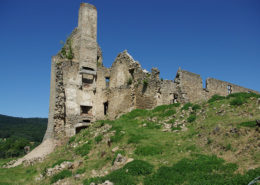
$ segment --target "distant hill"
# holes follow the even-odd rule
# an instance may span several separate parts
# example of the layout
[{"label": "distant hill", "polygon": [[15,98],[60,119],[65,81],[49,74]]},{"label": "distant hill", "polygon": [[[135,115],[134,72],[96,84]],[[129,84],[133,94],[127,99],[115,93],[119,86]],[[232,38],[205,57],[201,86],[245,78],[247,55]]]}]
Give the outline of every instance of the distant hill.
[{"label": "distant hill", "polygon": [[47,127],[47,123],[48,119],[46,118],[24,118],[14,117],[3,115],[0,114],[0,138],[8,138],[12,137],[19,138],[24,138],[30,141],[39,142],[41,142]]}]

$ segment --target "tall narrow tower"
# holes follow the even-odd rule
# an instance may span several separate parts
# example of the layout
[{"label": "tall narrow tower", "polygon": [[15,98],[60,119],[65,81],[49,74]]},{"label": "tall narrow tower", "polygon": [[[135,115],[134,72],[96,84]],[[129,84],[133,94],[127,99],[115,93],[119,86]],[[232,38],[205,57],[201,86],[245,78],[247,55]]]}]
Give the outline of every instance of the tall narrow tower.
[{"label": "tall narrow tower", "polygon": [[80,71],[85,70],[89,70],[96,71],[97,67],[97,12],[96,8],[92,5],[91,4],[81,3],[79,11],[78,25],[78,29],[80,33],[80,44],[79,55]]},{"label": "tall narrow tower", "polygon": [[56,56],[52,57],[51,78],[51,87],[48,126],[44,139],[45,140],[49,138],[57,138],[68,137],[74,135],[78,127],[82,127],[92,121],[95,114],[95,96],[94,92],[96,84],[97,68],[97,55],[98,51],[97,36],[97,11],[94,5],[85,3],[81,3],[79,11],[78,26],[72,33],[62,49]]}]

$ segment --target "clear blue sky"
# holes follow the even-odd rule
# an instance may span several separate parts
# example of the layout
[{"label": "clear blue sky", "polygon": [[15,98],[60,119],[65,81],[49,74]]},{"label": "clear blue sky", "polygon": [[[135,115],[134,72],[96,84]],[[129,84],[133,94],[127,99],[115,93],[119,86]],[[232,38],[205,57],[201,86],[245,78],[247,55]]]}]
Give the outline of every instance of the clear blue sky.
[{"label": "clear blue sky", "polygon": [[[143,67],[149,70],[153,67],[158,67],[161,72],[161,77],[165,79],[173,79],[179,66],[186,70],[200,74],[204,81],[208,76],[227,81],[260,91],[260,0],[254,0],[130,0],[88,0],[98,8],[98,41],[103,50],[105,66],[110,67],[118,53],[126,49]],[[60,41],[65,39],[77,25],[77,19],[80,0],[0,0],[0,107],[0,114],[25,117],[47,117],[49,104],[50,69],[51,57],[57,53],[61,47]]]}]

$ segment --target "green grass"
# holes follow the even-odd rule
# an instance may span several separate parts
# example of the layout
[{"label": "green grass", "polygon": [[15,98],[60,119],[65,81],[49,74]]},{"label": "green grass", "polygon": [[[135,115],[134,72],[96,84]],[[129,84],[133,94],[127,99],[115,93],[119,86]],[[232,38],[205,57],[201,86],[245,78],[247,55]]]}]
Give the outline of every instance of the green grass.
[{"label": "green grass", "polygon": [[201,106],[198,104],[196,104],[192,106],[192,110],[196,112],[197,110],[201,109]]},{"label": "green grass", "polygon": [[176,127],[173,126],[171,129],[172,131],[177,130],[181,130],[181,127],[179,125]]},{"label": "green grass", "polygon": [[122,127],[120,126],[113,126],[111,130],[115,130],[116,131],[114,136],[111,136],[110,140],[112,141],[110,142],[114,142],[117,143],[118,142],[123,138],[124,134],[122,131]]},{"label": "green grass", "polygon": [[94,138],[94,139],[96,143],[98,143],[102,141],[103,137],[104,136],[100,135]]},{"label": "green grass", "polygon": [[137,155],[144,156],[151,156],[155,155],[162,154],[161,148],[157,146],[138,146],[135,151],[136,156]]},{"label": "green grass", "polygon": [[227,99],[232,98],[242,98],[247,99],[252,97],[256,98],[260,98],[260,94],[256,94],[251,92],[252,93],[243,92],[239,92],[241,93],[234,93],[230,94],[226,97]]},{"label": "green grass", "polygon": [[248,127],[249,127],[253,128],[257,126],[255,119],[254,121],[249,121],[240,123],[239,126]]},{"label": "green grass", "polygon": [[29,182],[33,181],[33,178],[38,174],[36,169],[33,167],[28,167],[24,168],[23,166],[19,166],[15,168],[6,169],[2,168],[0,168],[0,183],[1,185],[4,184],[8,185],[19,184],[29,184]]},{"label": "green grass", "polygon": [[[260,119],[260,112],[254,95],[240,94],[218,99],[210,103],[206,102],[186,105],[175,104],[159,106],[151,110],[142,110],[138,109],[126,114],[115,120],[104,120],[94,123],[86,130],[84,130],[71,138],[67,145],[57,147],[57,150],[47,157],[45,161],[29,167],[19,167],[11,169],[0,169],[0,184],[8,183],[13,184],[49,184],[52,177],[47,177],[38,183],[34,180],[39,174],[56,163],[60,163],[64,159],[76,161],[81,160],[84,162],[79,166],[71,170],[72,174],[83,174],[81,180],[77,180],[77,183],[91,184],[91,182],[102,183],[106,180],[112,181],[115,185],[134,184],[159,184],[228,184],[232,185],[241,184],[247,184],[252,180],[259,175],[259,168],[260,154],[257,148],[258,137],[256,129],[256,120]],[[118,153],[128,158],[135,159],[121,168],[113,171],[113,165]],[[247,102],[239,106],[229,105],[231,101],[241,96],[245,98]],[[101,135],[96,136],[98,129],[106,124],[112,125],[111,129]],[[172,128],[172,130],[165,132],[162,128],[163,123],[173,124],[178,123],[178,126]],[[91,178],[93,169],[98,173],[107,171],[109,174],[102,177]],[[76,182],[74,177],[65,175],[69,182]],[[193,109],[190,114],[181,112],[184,106],[186,110]],[[181,129],[182,124],[185,124],[187,130],[176,132],[172,132]],[[238,128],[238,133],[230,132],[232,128]],[[113,142],[109,143],[100,141],[110,139]],[[217,126],[220,130],[214,134],[213,132]],[[221,110],[225,110],[222,115],[216,114]],[[120,150],[113,152],[111,151],[118,146]],[[188,120],[193,124],[186,124]],[[247,171],[252,168],[255,169]]]},{"label": "green grass", "polygon": [[153,171],[154,166],[149,163],[145,161],[139,160],[135,160],[125,165],[123,169],[127,170],[129,174],[133,175],[134,176],[144,175],[148,175],[152,173]]},{"label": "green grass", "polygon": [[59,180],[72,176],[72,172],[68,170],[64,170],[62,171],[57,174],[56,174],[53,176],[52,177],[50,182],[53,183],[57,182]]},{"label": "green grass", "polygon": [[145,122],[146,126],[146,128],[153,129],[160,129],[162,127],[161,124],[160,124],[153,122]]},{"label": "green grass", "polygon": [[89,142],[84,144],[80,146],[75,149],[75,153],[81,156],[86,156],[90,151],[92,147],[91,145],[91,141],[89,141]]},{"label": "green grass", "polygon": [[73,136],[69,139],[69,144],[73,143],[75,141],[76,137],[76,136],[77,135]]},{"label": "green grass", "polygon": [[114,171],[110,173],[110,174],[103,177],[90,178],[83,181],[83,183],[84,185],[88,185],[93,182],[96,183],[96,184],[106,182],[104,181],[108,180],[112,182],[116,185],[133,185],[137,184],[138,180],[137,176],[146,176],[152,173],[153,171],[154,166],[147,162],[140,160],[136,160],[127,164],[122,168]]},{"label": "green grass", "polygon": [[194,105],[192,103],[186,103],[182,108],[182,110],[188,110],[190,106],[191,107]]},{"label": "green grass", "polygon": [[208,100],[208,103],[213,103],[213,102],[225,99],[225,97],[224,96],[216,95],[218,94],[214,95]]},{"label": "green grass", "polygon": [[83,174],[86,170],[86,168],[80,168],[76,170],[75,174]]},{"label": "green grass", "polygon": [[127,142],[129,144],[134,143],[132,144],[137,144],[141,142],[141,140],[146,139],[146,137],[140,134],[130,134],[130,135]]},{"label": "green grass", "polygon": [[192,159],[186,158],[182,159],[171,167],[163,166],[158,169],[152,176],[146,177],[144,181],[144,185],[163,185],[168,184],[166,185],[177,184],[198,184],[196,185],[205,184],[220,184],[218,185],[227,184],[247,184],[253,179],[258,176],[260,172],[260,168],[255,169],[250,171],[243,175],[237,174],[235,172],[237,169],[237,165],[232,163],[227,163],[222,159],[218,158],[215,156],[198,155],[198,156]]},{"label": "green grass", "polygon": [[196,119],[196,115],[195,114],[191,114],[187,119],[188,122],[190,123],[195,121]]},{"label": "green grass", "polygon": [[236,97],[236,98],[230,101],[230,105],[237,106],[243,105],[243,104],[247,102],[248,101],[244,98],[240,97]]}]

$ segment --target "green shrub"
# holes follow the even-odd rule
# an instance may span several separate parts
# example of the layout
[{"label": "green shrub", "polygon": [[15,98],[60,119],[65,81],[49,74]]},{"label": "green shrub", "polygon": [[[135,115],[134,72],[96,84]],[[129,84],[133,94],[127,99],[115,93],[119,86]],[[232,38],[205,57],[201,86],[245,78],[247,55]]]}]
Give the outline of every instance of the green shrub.
[{"label": "green shrub", "polygon": [[98,143],[102,141],[103,137],[104,136],[100,135],[94,138],[94,139],[96,143]]},{"label": "green shrub", "polygon": [[148,175],[152,173],[154,166],[149,163],[145,161],[139,160],[135,160],[131,162],[126,164],[124,167],[125,170],[128,170],[128,173],[135,176],[144,175]]},{"label": "green shrub", "polygon": [[129,78],[127,82],[127,85],[131,85],[132,83],[132,78]]},{"label": "green shrub", "polygon": [[105,120],[100,120],[96,122],[95,121],[94,127],[96,128],[100,128],[104,126],[105,124]]},{"label": "green shrub", "polygon": [[174,115],[176,112],[176,110],[172,109],[168,110],[167,110],[160,115],[160,117],[168,117]]},{"label": "green shrub", "polygon": [[146,87],[148,86],[148,81],[149,80],[145,79],[143,81],[143,86]]},{"label": "green shrub", "polygon": [[239,106],[247,102],[247,99],[252,98],[250,97],[260,98],[260,95],[258,94],[252,93],[242,92],[240,93],[234,93],[230,94],[225,98],[229,99],[233,98],[230,103],[230,105]]},{"label": "green shrub", "polygon": [[216,95],[218,94],[214,95],[208,100],[208,103],[211,103],[216,101],[225,99],[225,97],[224,96]]},{"label": "green shrub", "polygon": [[59,180],[70,177],[72,176],[72,172],[68,170],[64,170],[55,175],[51,178],[51,183],[54,183],[58,181]]},{"label": "green shrub", "polygon": [[151,156],[155,155],[162,154],[162,152],[160,148],[159,147],[151,146],[138,146],[135,151],[135,154],[141,156]]},{"label": "green shrub", "polygon": [[76,135],[72,136],[69,140],[69,144],[73,143],[75,141],[76,137]]},{"label": "green shrub", "polygon": [[81,146],[80,146],[75,149],[76,154],[83,156],[87,155],[90,151],[91,149],[91,141],[89,141],[89,142],[84,144]]},{"label": "green shrub", "polygon": [[236,97],[236,98],[230,101],[230,105],[237,106],[239,106],[247,102],[245,98],[240,97]]},{"label": "green shrub", "polygon": [[102,178],[102,182],[105,182],[103,181],[108,180],[112,182],[116,185],[133,185],[137,184],[133,176],[129,175],[124,169],[120,169],[112,172],[108,175]]},{"label": "green shrub", "polygon": [[[154,185],[187,184],[197,184],[195,185],[206,184],[208,185],[213,184],[245,184],[243,183],[231,183],[237,176],[234,172],[236,171],[237,165],[231,163],[225,164],[223,160],[214,156],[199,155],[192,159],[184,158],[171,167],[165,167],[167,166],[160,167],[156,173],[150,176],[147,176],[144,181],[144,185]],[[242,181],[247,182],[246,184],[250,181]],[[254,177],[253,175],[250,177]]]},{"label": "green shrub", "polygon": [[170,104],[174,107],[178,107],[182,104],[178,103],[177,103]]},{"label": "green shrub", "polygon": [[156,107],[151,111],[154,113],[158,112],[162,112],[168,109],[169,108],[168,105],[161,105]]},{"label": "green shrub", "polygon": [[144,181],[144,185],[154,185],[189,184],[200,185],[202,184],[209,185],[213,184],[218,185],[226,184],[231,185],[246,185],[255,178],[259,176],[260,172],[260,167],[253,170],[249,170],[249,171],[242,175],[236,173],[237,168],[238,168],[236,164],[230,163],[225,163],[225,161],[215,156],[198,155],[197,157],[190,159],[185,158],[181,160],[171,167],[165,167],[167,166],[160,167],[156,173],[150,176],[147,176]]},{"label": "green shrub", "polygon": [[192,103],[186,103],[182,108],[181,110],[188,110],[190,106],[191,107],[192,107]]},{"label": "green shrub", "polygon": [[180,105],[180,103],[176,103],[167,105],[162,105],[155,107],[152,111],[152,113],[155,113],[164,112],[175,107],[179,107]]},{"label": "green shrub", "polygon": [[231,144],[227,144],[225,147],[226,152],[227,151],[232,149],[232,148]]},{"label": "green shrub", "polygon": [[252,128],[257,126],[256,121],[249,121],[247,122],[243,122],[239,124],[240,126],[247,127],[252,127]]},{"label": "green shrub", "polygon": [[191,114],[187,119],[188,122],[190,123],[195,121],[196,119],[196,115],[195,114]]},{"label": "green shrub", "polygon": [[245,92],[241,92],[239,93],[234,93],[230,94],[226,97],[227,99],[234,98],[242,98],[247,99],[252,97],[259,98],[260,98],[260,95],[258,94],[257,94],[250,92],[251,93]]},{"label": "green shrub", "polygon": [[192,110],[195,111],[199,110],[200,108],[201,110],[201,106],[197,104],[196,104],[192,106]]},{"label": "green shrub", "polygon": [[79,168],[81,169],[77,169],[75,174],[82,174],[87,170],[84,168]]},{"label": "green shrub", "polygon": [[146,128],[153,129],[160,129],[161,127],[161,125],[157,123],[153,122],[145,122],[146,126]]}]

